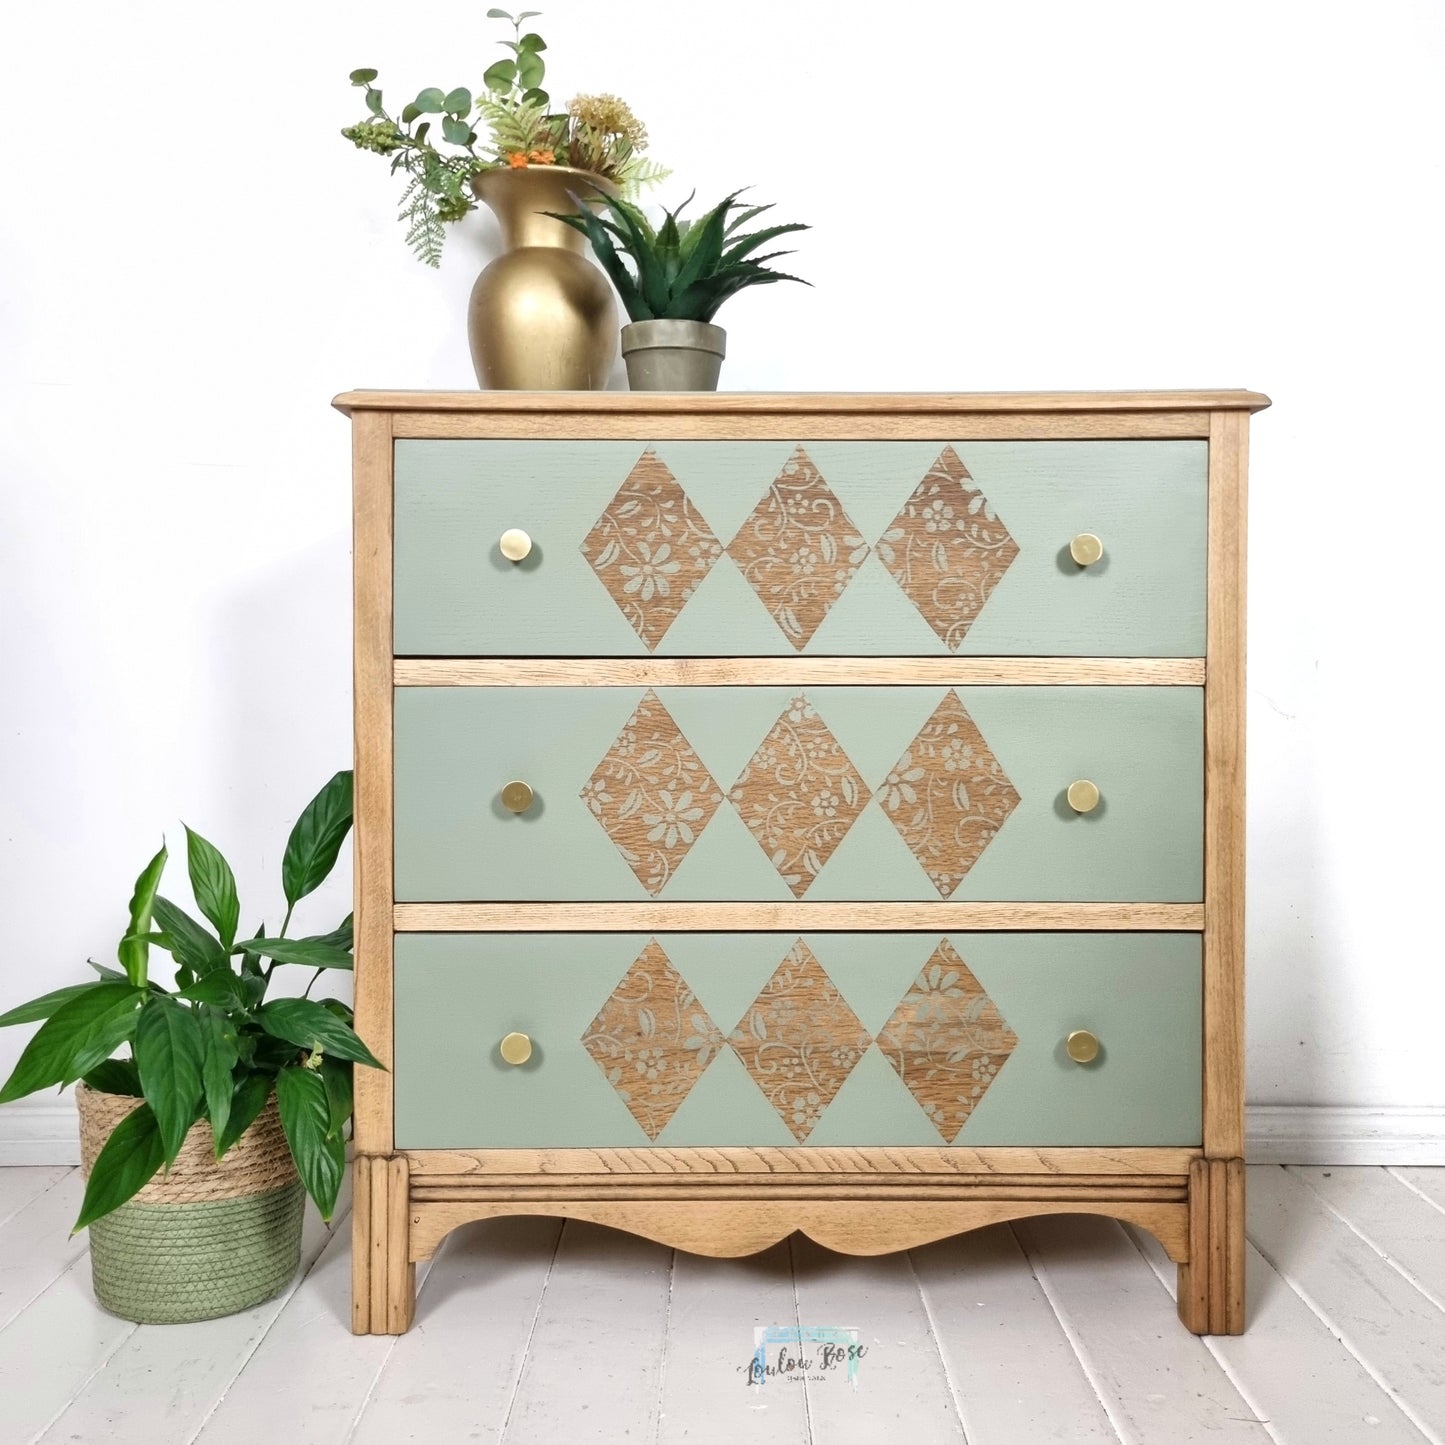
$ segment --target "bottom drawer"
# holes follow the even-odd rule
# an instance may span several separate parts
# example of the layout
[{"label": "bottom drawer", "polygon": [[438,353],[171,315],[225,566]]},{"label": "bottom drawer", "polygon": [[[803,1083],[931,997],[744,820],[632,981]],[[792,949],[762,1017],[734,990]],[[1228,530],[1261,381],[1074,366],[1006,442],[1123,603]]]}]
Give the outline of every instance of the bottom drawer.
[{"label": "bottom drawer", "polygon": [[[397,1148],[869,1145],[1191,1146],[1201,1140],[1201,941],[1197,934],[1153,933],[914,933],[398,934],[395,941],[395,1137]],[[1066,1041],[1081,1030],[1099,1043],[1092,1062],[1074,1062]],[[527,1059],[508,1064],[500,1042],[513,1033],[507,1052]]]}]

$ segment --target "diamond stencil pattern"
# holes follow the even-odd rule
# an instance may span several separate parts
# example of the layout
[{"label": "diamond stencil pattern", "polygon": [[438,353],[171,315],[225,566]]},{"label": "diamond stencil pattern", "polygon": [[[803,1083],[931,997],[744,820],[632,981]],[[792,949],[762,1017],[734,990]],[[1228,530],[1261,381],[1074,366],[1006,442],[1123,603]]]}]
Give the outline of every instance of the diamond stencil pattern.
[{"label": "diamond stencil pattern", "polygon": [[581,799],[616,846],[644,888],[654,897],[664,888],[722,802],[722,795],[714,780],[655,693],[649,688],[623,729],[580,793]]},{"label": "diamond stencil pattern", "polygon": [[875,1042],[803,938],[798,938],[726,1040],[654,937],[627,970],[583,1035],[582,1045],[648,1138],[655,1143],[713,1060],[725,1047],[730,1049],[797,1141],[804,1144],[865,1052],[874,1042],[946,1143],[954,1143],[1019,1040],[948,939],[942,938]]},{"label": "diamond stencil pattern", "polygon": [[990,595],[1020,550],[952,447],[946,448],[910,497],[875,549],[881,561],[945,645],[956,652]]},{"label": "diamond stencil pattern", "polygon": [[954,690],[950,690],[878,790],[880,801],[887,815],[944,899],[950,897],[1021,799]]},{"label": "diamond stencil pattern", "polygon": [[726,550],[796,650],[804,649],[869,552],[869,547],[802,446],[800,445]]},{"label": "diamond stencil pattern", "polygon": [[650,447],[640,458],[580,547],[584,556],[649,651],[654,651],[723,549],[668,468]]},{"label": "diamond stencil pattern", "polygon": [[724,1045],[724,1038],[654,939],[630,967],[582,1038],[584,1047],[650,1139],[655,1142],[712,1059]]},{"label": "diamond stencil pattern", "polygon": [[878,1047],[948,1144],[956,1140],[971,1114],[1018,1043],[1018,1038],[947,938],[943,939],[877,1038]]},{"label": "diamond stencil pattern", "polygon": [[806,696],[799,693],[768,734],[735,783],[728,797],[795,897],[801,898],[868,803],[871,793],[842,748]]},{"label": "diamond stencil pattern", "polygon": [[805,1141],[872,1040],[803,939],[798,940],[764,987],[728,1040],[749,1074],[799,1143]]}]

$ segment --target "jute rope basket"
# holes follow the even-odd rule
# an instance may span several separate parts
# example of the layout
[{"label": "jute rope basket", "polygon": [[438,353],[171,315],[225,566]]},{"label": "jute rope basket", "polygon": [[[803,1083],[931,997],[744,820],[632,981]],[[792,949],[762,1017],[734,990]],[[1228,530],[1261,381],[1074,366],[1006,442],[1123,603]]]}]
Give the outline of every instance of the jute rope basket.
[{"label": "jute rope basket", "polygon": [[[196,1321],[242,1310],[271,1297],[285,1287],[298,1268],[304,1193],[284,1135],[274,1093],[259,1117],[221,1161],[214,1160],[211,1126],[203,1120],[192,1127],[171,1170],[154,1178],[134,1199],[89,1226],[93,1282],[98,1301],[110,1312],[145,1324]],[[77,1085],[83,1167],[86,1178],[113,1128],[142,1101],[132,1097],[100,1093]]]}]

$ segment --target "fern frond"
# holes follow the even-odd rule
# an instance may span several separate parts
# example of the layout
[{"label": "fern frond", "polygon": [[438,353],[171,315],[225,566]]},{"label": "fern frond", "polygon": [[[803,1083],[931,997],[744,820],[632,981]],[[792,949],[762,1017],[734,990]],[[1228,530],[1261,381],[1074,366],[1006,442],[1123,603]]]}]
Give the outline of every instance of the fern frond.
[{"label": "fern frond", "polygon": [[437,212],[435,196],[427,186],[424,173],[414,172],[402,196],[398,218],[408,224],[405,240],[420,260],[434,268],[439,267],[445,235],[444,226]]},{"label": "fern frond", "polygon": [[659,165],[643,156],[633,153],[613,178],[623,198],[635,200],[643,188],[660,182],[672,174],[670,169]]}]

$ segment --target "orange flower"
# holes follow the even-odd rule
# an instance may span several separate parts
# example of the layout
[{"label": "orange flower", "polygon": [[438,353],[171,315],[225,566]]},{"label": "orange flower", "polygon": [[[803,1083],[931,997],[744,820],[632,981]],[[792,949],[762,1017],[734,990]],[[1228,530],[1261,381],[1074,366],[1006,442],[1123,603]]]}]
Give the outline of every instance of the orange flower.
[{"label": "orange flower", "polygon": [[528,164],[528,158],[526,154],[522,152],[515,152],[508,155],[508,162],[511,168],[525,168]]},{"label": "orange flower", "polygon": [[555,152],[550,149],[532,151],[529,155],[529,160],[534,163],[545,165],[552,165],[555,161]]}]

